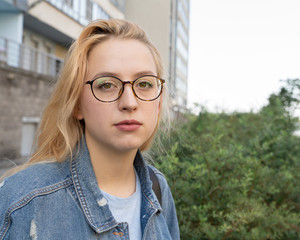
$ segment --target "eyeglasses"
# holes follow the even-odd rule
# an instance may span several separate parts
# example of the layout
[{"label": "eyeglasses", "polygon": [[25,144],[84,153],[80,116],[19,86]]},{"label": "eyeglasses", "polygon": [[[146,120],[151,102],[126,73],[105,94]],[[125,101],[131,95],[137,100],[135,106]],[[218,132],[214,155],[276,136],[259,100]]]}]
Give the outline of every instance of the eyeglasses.
[{"label": "eyeglasses", "polygon": [[91,90],[93,94],[96,99],[102,102],[113,102],[119,99],[124,91],[125,84],[132,84],[132,90],[135,96],[139,99],[145,101],[152,101],[158,98],[161,94],[163,87],[164,80],[158,77],[151,75],[145,75],[138,78],[133,81],[124,81],[114,76],[104,76],[98,77],[86,82],[88,84],[91,86]]}]

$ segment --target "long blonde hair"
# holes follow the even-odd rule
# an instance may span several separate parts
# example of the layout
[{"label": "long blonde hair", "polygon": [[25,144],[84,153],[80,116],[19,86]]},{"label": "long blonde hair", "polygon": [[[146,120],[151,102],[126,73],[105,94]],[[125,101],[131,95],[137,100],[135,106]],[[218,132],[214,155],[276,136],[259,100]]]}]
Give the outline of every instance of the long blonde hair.
[{"label": "long blonde hair", "polygon": [[[146,45],[150,50],[154,58],[156,65],[158,77],[162,77],[163,71],[160,55],[157,50],[148,39],[144,31],[134,23],[124,20],[110,19],[112,20],[97,20],[92,22],[84,28],[79,37],[72,45],[69,50],[66,57],[63,68],[48,104],[45,109],[37,134],[36,150],[29,161],[29,163],[36,163],[51,159],[58,161],[64,161],[66,157],[71,156],[76,145],[80,140],[83,134],[84,126],[74,115],[78,105],[87,70],[87,61],[89,53],[94,46],[102,42],[111,38],[132,39],[140,41]],[[147,142],[143,143],[140,149],[143,151],[149,148],[157,130],[159,124],[158,122],[155,131]]]}]

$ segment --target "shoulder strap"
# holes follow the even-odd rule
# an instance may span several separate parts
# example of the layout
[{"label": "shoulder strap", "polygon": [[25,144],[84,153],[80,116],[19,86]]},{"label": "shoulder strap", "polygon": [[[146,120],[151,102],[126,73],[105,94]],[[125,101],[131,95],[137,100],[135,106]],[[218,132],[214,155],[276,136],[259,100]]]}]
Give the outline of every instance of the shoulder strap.
[{"label": "shoulder strap", "polygon": [[149,174],[150,174],[150,178],[152,182],[152,188],[161,206],[162,206],[162,199],[160,186],[156,175],[152,169],[152,168],[148,166]]}]

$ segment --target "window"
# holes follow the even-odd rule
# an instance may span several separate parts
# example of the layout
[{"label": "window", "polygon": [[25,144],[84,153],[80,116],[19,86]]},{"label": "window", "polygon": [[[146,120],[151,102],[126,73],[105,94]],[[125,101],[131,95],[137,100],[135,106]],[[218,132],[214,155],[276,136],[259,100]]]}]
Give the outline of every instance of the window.
[{"label": "window", "polygon": [[31,38],[31,42],[30,43],[32,48],[30,50],[30,64],[31,62],[30,70],[35,71],[39,70],[38,69],[38,49],[39,45],[38,41],[34,38]]},{"label": "window", "polygon": [[188,42],[188,34],[186,30],[184,28],[181,21],[177,21],[177,30],[178,28],[177,34],[179,34],[182,38],[187,46]]},{"label": "window", "polygon": [[73,6],[73,0],[63,0],[64,4],[72,8]]},{"label": "window", "polygon": [[93,18],[93,2],[91,0],[87,0],[86,11],[86,17],[88,20],[92,20]]},{"label": "window", "polygon": [[40,121],[39,118],[31,117],[23,117],[22,122],[22,129],[21,148],[21,156],[24,157],[31,155],[33,149],[33,145],[35,136],[37,129],[39,121]]},{"label": "window", "polygon": [[45,46],[46,51],[45,58],[45,65],[43,66],[45,70],[44,74],[50,75],[54,75],[52,74],[53,72],[53,61],[51,56],[52,50],[50,46]]},{"label": "window", "polygon": [[186,84],[185,80],[178,76],[176,76],[176,88],[177,92],[181,92],[183,94],[187,94],[187,82]]},{"label": "window", "polygon": [[189,19],[185,9],[181,1],[179,1],[178,4],[178,10],[179,14],[181,17],[185,25],[188,26],[189,24]]},{"label": "window", "polygon": [[108,14],[107,14],[105,10],[98,5],[96,5],[94,17],[94,19],[108,19],[110,18]]},{"label": "window", "polygon": [[182,75],[187,76],[187,63],[184,62],[180,56],[176,56],[176,68],[180,71]]},{"label": "window", "polygon": [[187,48],[184,44],[182,40],[179,36],[177,36],[176,41],[176,47],[177,51],[181,54],[184,59],[187,60],[188,58],[188,52]]}]

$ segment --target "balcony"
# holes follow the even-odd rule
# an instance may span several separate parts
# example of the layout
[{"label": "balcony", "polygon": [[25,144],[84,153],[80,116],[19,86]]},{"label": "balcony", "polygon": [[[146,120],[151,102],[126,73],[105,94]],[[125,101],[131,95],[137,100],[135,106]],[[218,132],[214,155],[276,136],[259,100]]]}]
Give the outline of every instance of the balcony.
[{"label": "balcony", "polygon": [[69,46],[73,39],[77,39],[78,35],[82,30],[91,20],[98,19],[109,19],[110,15],[99,5],[92,0],[80,1],[82,0],[42,0],[44,1],[36,0],[29,0],[29,10],[24,15],[24,26],[52,40],[53,41],[65,46]]},{"label": "balcony", "polygon": [[27,0],[0,0],[0,7],[1,11],[13,12],[26,11],[27,11],[28,7],[28,5]]},{"label": "balcony", "polygon": [[54,77],[59,72],[61,67],[62,67],[63,59],[59,58],[52,54],[42,52],[30,47],[2,37],[0,37],[0,64],[5,64],[11,67],[19,68],[36,73],[37,73]]},{"label": "balcony", "polygon": [[79,0],[46,0],[42,1],[36,0],[30,0],[29,10],[30,9],[29,13],[38,18],[40,17],[41,13],[45,13],[47,16],[50,12],[46,10],[50,10],[49,5],[45,4],[47,3],[65,15],[69,17],[78,23],[82,26],[86,26],[91,20],[98,19],[109,19],[110,15],[99,5],[92,0],[81,1]]},{"label": "balcony", "polygon": [[125,0],[110,0],[111,3],[116,7],[123,13],[124,13],[125,7]]}]

